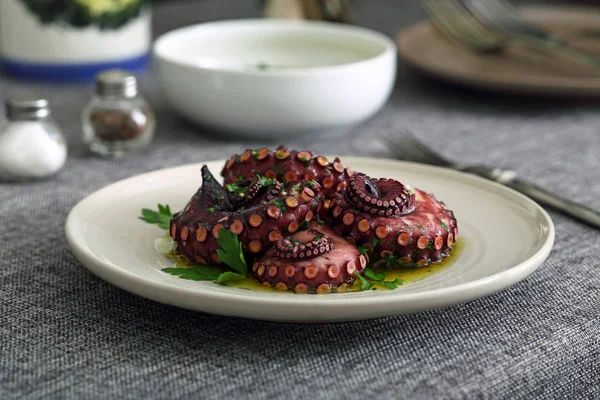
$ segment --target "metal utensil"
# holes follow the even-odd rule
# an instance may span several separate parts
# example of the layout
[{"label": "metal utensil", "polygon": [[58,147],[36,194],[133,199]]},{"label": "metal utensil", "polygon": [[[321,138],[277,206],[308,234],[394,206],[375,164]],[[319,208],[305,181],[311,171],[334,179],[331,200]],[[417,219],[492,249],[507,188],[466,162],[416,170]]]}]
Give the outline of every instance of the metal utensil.
[{"label": "metal utensil", "polygon": [[402,136],[389,136],[385,138],[391,150],[399,159],[443,167],[473,174],[502,184],[516,190],[541,204],[555,209],[565,214],[596,228],[600,228],[600,212],[557,195],[535,185],[519,179],[516,172],[497,168],[492,168],[480,165],[464,165],[447,159],[434,151],[420,141],[411,132],[405,131]]},{"label": "metal utensil", "polygon": [[464,46],[483,53],[498,52],[504,49],[507,41],[512,41],[550,55],[560,56],[574,63],[587,67],[600,69],[600,58],[590,55],[571,46],[559,38],[546,32],[521,18],[516,10],[506,2],[499,0],[424,0],[425,9],[435,26],[444,34]]}]

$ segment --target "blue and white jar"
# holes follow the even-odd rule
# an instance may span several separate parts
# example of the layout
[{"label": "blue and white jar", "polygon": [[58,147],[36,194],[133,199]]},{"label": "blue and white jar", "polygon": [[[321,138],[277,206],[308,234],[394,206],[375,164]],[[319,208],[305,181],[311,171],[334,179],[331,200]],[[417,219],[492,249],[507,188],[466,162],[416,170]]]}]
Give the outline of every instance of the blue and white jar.
[{"label": "blue and white jar", "polygon": [[99,71],[112,68],[118,68],[134,71],[139,71],[145,68],[148,62],[151,39],[151,17],[150,6],[146,0],[0,0],[0,59],[5,73],[22,78],[61,81],[84,81],[93,79]]}]

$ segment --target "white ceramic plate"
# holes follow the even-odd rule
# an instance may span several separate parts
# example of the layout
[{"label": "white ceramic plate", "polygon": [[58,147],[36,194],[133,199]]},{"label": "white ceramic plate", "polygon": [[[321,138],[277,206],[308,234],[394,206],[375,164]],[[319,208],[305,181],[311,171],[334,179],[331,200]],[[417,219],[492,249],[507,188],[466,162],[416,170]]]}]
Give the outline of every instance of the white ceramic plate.
[{"label": "white ceramic plate", "polygon": [[[343,157],[344,165],[374,177],[396,178],[411,185],[434,193],[454,211],[458,221],[460,238],[463,242],[463,250],[454,263],[437,274],[391,291],[386,290],[318,295],[298,295],[253,291],[218,285],[211,282],[186,281],[162,272],[162,268],[170,264],[168,259],[156,252],[153,243],[164,232],[137,219],[141,209],[167,203],[175,210],[181,209],[201,183],[200,164],[188,165],[142,174],[110,185],[87,197],[74,207],[66,220],[66,236],[74,255],[91,271],[103,279],[123,289],[152,300],[184,308],[218,314],[274,321],[325,322],[360,320],[408,313],[448,306],[482,297],[506,288],[526,277],[542,264],[550,252],[554,241],[554,227],[548,214],[534,202],[512,190],[498,184],[469,175],[435,167],[383,159]],[[220,172],[222,161],[207,162],[214,174]]]}]

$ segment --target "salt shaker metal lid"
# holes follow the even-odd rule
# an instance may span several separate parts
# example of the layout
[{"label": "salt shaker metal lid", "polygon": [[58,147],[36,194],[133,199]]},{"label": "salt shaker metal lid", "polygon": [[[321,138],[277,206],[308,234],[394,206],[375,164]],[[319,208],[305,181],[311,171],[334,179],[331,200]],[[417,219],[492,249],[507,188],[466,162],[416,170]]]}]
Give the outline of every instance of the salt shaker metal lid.
[{"label": "salt shaker metal lid", "polygon": [[136,76],[126,71],[120,70],[107,70],[97,75],[96,82],[96,93],[100,96],[106,98],[132,98],[138,95],[137,79]]},{"label": "salt shaker metal lid", "polygon": [[50,110],[48,101],[45,99],[12,98],[6,101],[5,106],[6,116],[10,121],[26,120],[30,120],[32,121],[45,119],[50,116]]}]

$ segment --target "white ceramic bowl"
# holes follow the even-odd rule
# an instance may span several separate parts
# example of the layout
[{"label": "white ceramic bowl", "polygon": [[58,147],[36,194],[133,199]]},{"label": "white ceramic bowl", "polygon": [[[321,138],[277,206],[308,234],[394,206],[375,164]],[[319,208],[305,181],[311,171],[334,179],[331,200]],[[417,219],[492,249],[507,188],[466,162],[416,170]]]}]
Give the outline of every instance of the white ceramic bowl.
[{"label": "white ceramic bowl", "polygon": [[386,102],[394,84],[396,73],[396,48],[394,42],[385,35],[361,27],[323,22],[256,19],[258,20],[236,20],[201,24],[178,29],[159,37],[153,49],[158,65],[158,76],[166,98],[177,111],[189,120],[224,131],[255,137],[276,137],[284,140],[289,136],[357,123],[375,114]]}]

